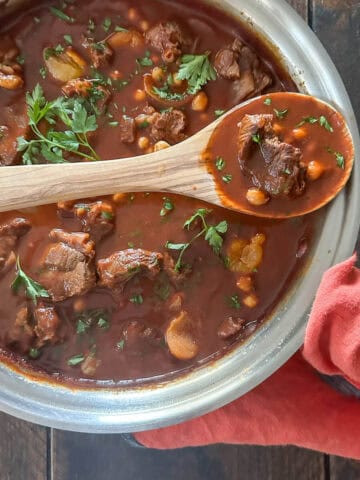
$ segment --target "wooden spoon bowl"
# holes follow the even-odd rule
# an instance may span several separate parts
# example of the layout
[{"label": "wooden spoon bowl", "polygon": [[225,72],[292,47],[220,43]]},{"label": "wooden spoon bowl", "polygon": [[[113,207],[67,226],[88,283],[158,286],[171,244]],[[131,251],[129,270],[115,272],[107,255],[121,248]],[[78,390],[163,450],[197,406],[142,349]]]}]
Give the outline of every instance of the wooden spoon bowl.
[{"label": "wooden spoon bowl", "polygon": [[[180,194],[196,198],[244,213],[262,217],[283,218],[302,215],[318,209],[333,199],[345,185],[350,176],[354,160],[354,148],[350,132],[342,115],[325,102],[305,95],[293,93],[277,93],[253,99],[235,108],[187,140],[170,148],[147,155],[131,158],[85,163],[49,164],[9,167],[1,169],[0,182],[0,211],[24,208],[61,201],[119,193],[143,191],[147,192],[158,191]],[[244,194],[251,184],[241,173],[237,156],[237,124],[245,114],[263,113],[269,111],[273,113],[286,104],[288,108],[288,120],[293,117],[292,107],[295,103],[309,109],[309,101],[312,107],[308,114],[314,118],[327,117],[333,126],[333,132],[327,131],[331,139],[327,152],[329,166],[332,162],[336,167],[331,175],[330,168],[319,182],[309,182],[304,194],[298,197],[273,197],[266,205],[260,206],[251,205]],[[227,157],[226,161],[232,176],[231,182],[225,183],[217,173],[221,173],[222,178],[226,173],[216,169],[216,158],[223,154]],[[312,124],[304,122],[306,129],[324,129],[318,122]],[[342,166],[336,166],[336,154],[341,155],[344,161]],[[312,137],[316,144],[317,132]],[[318,148],[326,149],[326,144]],[[294,116],[294,130],[296,125]]]}]

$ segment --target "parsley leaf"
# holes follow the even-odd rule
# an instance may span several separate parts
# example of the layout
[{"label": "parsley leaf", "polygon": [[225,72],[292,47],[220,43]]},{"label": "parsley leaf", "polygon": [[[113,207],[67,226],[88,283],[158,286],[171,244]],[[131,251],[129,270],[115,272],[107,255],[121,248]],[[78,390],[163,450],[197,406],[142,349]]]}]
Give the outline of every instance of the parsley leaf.
[{"label": "parsley leaf", "polygon": [[70,366],[75,366],[79,365],[85,360],[85,356],[82,354],[78,354],[68,359],[67,364]]},{"label": "parsley leaf", "polygon": [[272,99],[269,97],[265,99],[264,102],[265,105],[270,106],[272,103]]},{"label": "parsley leaf", "polygon": [[252,135],[252,140],[254,143],[261,144],[261,137],[259,133]]},{"label": "parsley leaf", "polygon": [[237,295],[233,295],[227,299],[227,303],[228,303],[230,307],[237,309],[240,309],[241,307],[240,301],[239,300],[239,296]]},{"label": "parsley leaf", "polygon": [[[41,86],[37,84],[33,91],[26,94],[27,112],[30,126],[34,135],[33,139],[28,140],[23,137],[17,139],[18,144],[17,148],[19,152],[23,152],[23,164],[29,164],[38,163],[40,154],[50,163],[61,163],[66,162],[63,156],[63,152],[69,152],[90,160],[99,160],[98,156],[89,143],[87,133],[97,130],[96,116],[87,112],[86,101],[89,109],[93,105],[85,99],[68,99],[64,97],[60,97],[50,102],[46,100]],[[52,126],[60,121],[68,128],[64,131],[54,130]],[[41,121],[46,121],[50,127],[44,134],[38,126]]]},{"label": "parsley leaf", "polygon": [[168,241],[165,246],[167,249],[181,251],[175,266],[176,271],[180,271],[183,265],[182,263],[182,259],[185,252],[191,245],[194,241],[203,236],[213,250],[216,255],[220,255],[220,252],[223,242],[222,236],[227,232],[228,226],[227,222],[223,221],[216,225],[209,225],[206,220],[206,218],[211,212],[211,210],[205,209],[198,209],[190,218],[185,221],[183,228],[190,230],[190,228],[196,221],[200,220],[202,228],[200,232],[198,233],[187,243],[176,244]]},{"label": "parsley leaf", "polygon": [[324,117],[323,115],[319,117],[319,124],[324,128],[331,133],[335,132],[333,128],[325,116]]},{"label": "parsley leaf", "polygon": [[209,56],[210,52],[206,52],[205,54],[197,55],[186,54],[181,57],[181,63],[176,77],[180,80],[187,80],[188,84],[188,92],[191,94],[195,94],[205,85],[211,80],[216,80],[217,76],[215,71],[209,60]]},{"label": "parsley leaf", "polygon": [[222,157],[218,156],[215,161],[215,164],[218,171],[222,171],[225,168],[226,164],[226,163]]},{"label": "parsley leaf", "polygon": [[307,116],[309,117],[303,117],[302,121],[298,124],[297,123],[296,127],[300,127],[304,125],[305,123],[314,124],[318,122],[318,118],[311,116]]},{"label": "parsley leaf", "polygon": [[135,294],[137,295],[133,295],[130,299],[130,302],[134,304],[139,305],[143,304],[143,296],[140,294]]},{"label": "parsley leaf", "polygon": [[150,51],[146,51],[144,57],[140,58],[139,58],[135,61],[142,67],[148,67],[153,66],[153,62],[151,58],[150,59],[151,54]]},{"label": "parsley leaf", "polygon": [[49,11],[50,10],[52,14],[65,21],[70,23],[74,23],[75,21],[76,20],[72,17],[71,17],[62,11],[57,8],[53,7],[49,7]]},{"label": "parsley leaf", "polygon": [[232,175],[230,174],[226,174],[222,176],[222,180],[226,183],[228,184],[229,183],[232,181]]},{"label": "parsley leaf", "polygon": [[337,165],[339,168],[344,169],[345,169],[345,158],[343,154],[339,152],[335,151],[330,147],[327,147],[327,152],[334,155],[336,159]]},{"label": "parsley leaf", "polygon": [[289,111],[288,109],[280,110],[274,109],[274,112],[276,116],[278,119],[282,119],[286,117]]},{"label": "parsley leaf", "polygon": [[16,276],[11,286],[13,290],[17,293],[21,287],[25,287],[25,292],[27,297],[33,300],[36,305],[38,297],[45,298],[49,298],[50,296],[48,291],[40,284],[29,277],[21,268],[19,257],[18,256],[16,266]]},{"label": "parsley leaf", "polygon": [[163,217],[167,215],[172,211],[174,210],[174,205],[170,199],[166,197],[163,197],[163,207],[160,212],[160,216]]}]

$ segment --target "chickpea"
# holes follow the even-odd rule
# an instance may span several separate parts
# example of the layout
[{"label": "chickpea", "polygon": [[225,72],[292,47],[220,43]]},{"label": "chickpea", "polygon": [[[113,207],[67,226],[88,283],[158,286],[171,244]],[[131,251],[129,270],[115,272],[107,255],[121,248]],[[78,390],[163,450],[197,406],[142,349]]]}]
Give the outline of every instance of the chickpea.
[{"label": "chickpea", "polygon": [[278,123],[274,123],[273,126],[274,133],[278,135],[283,131],[283,127],[279,124]]},{"label": "chickpea", "polygon": [[174,73],[172,77],[173,77],[173,82],[175,86],[179,87],[183,86],[185,81],[183,79],[179,79],[177,73]]},{"label": "chickpea", "polygon": [[128,12],[128,16],[127,14],[129,20],[133,21],[137,19],[138,17],[138,13],[136,9],[134,8],[129,8]]},{"label": "chickpea", "polygon": [[134,96],[135,100],[140,102],[145,100],[146,96],[146,95],[145,91],[141,89],[137,89],[134,94]]},{"label": "chickpea", "polygon": [[316,161],[312,161],[308,164],[307,169],[307,176],[310,180],[314,181],[320,178],[321,176],[324,172],[324,168],[322,164],[320,162]]},{"label": "chickpea", "polygon": [[299,128],[301,127],[293,129],[292,133],[293,137],[297,140],[301,140],[305,138],[307,136],[307,132],[305,128]]},{"label": "chickpea", "polygon": [[78,298],[74,301],[73,306],[73,308],[76,313],[79,313],[85,310],[86,307],[85,302],[83,298]]},{"label": "chickpea", "polygon": [[162,68],[158,67],[154,67],[151,74],[154,81],[157,82],[161,82],[164,78],[164,72]]},{"label": "chickpea", "polygon": [[116,203],[122,203],[126,200],[127,194],[125,193],[117,193],[112,196],[112,200]]},{"label": "chickpea", "polygon": [[237,287],[242,291],[245,293],[249,293],[251,292],[253,288],[253,284],[252,279],[250,276],[242,276],[238,279],[237,283]]},{"label": "chickpea", "polygon": [[168,142],[164,141],[158,141],[154,146],[154,151],[159,151],[170,147],[170,144]]},{"label": "chickpea", "polygon": [[197,111],[201,111],[201,112],[205,111],[208,105],[208,98],[206,94],[206,93],[201,91],[195,96],[192,102],[192,110]]},{"label": "chickpea", "polygon": [[149,138],[147,137],[140,137],[138,140],[138,145],[140,149],[145,150],[149,147],[150,143]]},{"label": "chickpea", "polygon": [[269,196],[261,190],[257,188],[249,188],[246,194],[246,198],[248,202],[252,205],[257,206],[261,206],[266,204],[269,200]]},{"label": "chickpea", "polygon": [[149,30],[150,26],[149,22],[145,20],[144,20],[140,22],[140,29],[145,32],[145,31]]},{"label": "chickpea", "polygon": [[249,294],[251,295],[247,295],[243,300],[243,304],[247,307],[250,308],[254,308],[256,307],[258,303],[258,299],[256,295],[254,294]]}]

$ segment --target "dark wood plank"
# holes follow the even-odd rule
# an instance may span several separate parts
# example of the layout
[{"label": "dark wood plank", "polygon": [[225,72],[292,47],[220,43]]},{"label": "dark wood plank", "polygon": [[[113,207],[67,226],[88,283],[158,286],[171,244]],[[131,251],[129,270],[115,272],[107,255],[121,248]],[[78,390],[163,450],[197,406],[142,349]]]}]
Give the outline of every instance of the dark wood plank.
[{"label": "dark wood plank", "polygon": [[360,462],[343,458],[337,457],[330,457],[330,468],[331,480],[360,480]]},{"label": "dark wood plank", "polygon": [[47,429],[30,423],[19,420],[2,413],[0,413],[0,476],[1,480],[47,480]]},{"label": "dark wood plank", "polygon": [[257,480],[261,479],[284,480],[325,480],[323,455],[293,447],[244,447],[220,445],[171,451],[159,451],[135,448],[127,445],[119,435],[90,435],[53,431],[53,478],[57,480],[66,480],[70,478],[78,480],[92,479],[111,480],[115,478],[123,480],[184,480],[220,480]]},{"label": "dark wood plank", "polygon": [[359,122],[360,120],[360,92],[359,88],[360,80],[360,69],[358,68],[360,56],[360,4],[358,0],[310,0],[313,14],[312,26],[315,32],[322,41],[336,65],[343,79],[351,98]]}]

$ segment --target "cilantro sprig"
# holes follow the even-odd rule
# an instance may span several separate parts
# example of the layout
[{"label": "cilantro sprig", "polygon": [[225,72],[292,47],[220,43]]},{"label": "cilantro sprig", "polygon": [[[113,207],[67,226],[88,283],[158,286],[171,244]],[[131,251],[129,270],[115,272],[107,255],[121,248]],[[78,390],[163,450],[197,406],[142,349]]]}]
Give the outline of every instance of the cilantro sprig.
[{"label": "cilantro sprig", "polygon": [[[24,164],[30,164],[39,163],[39,157],[41,156],[51,163],[63,163],[67,161],[63,157],[64,152],[69,152],[91,161],[99,160],[99,157],[90,144],[88,138],[87,133],[95,131],[98,127],[94,113],[89,113],[82,99],[70,99],[63,97],[59,97],[52,101],[47,101],[41,86],[37,84],[33,91],[26,94],[27,112],[29,120],[29,124],[35,137],[34,139],[28,140],[22,136],[17,139],[18,144],[17,148],[19,152],[23,152],[22,157]],[[39,124],[44,121],[48,123],[49,127],[45,132],[39,128]],[[53,128],[61,122],[65,125],[65,130],[58,131]]]},{"label": "cilantro sprig", "polygon": [[216,225],[209,225],[206,220],[206,217],[213,211],[201,208],[197,210],[190,218],[185,221],[183,228],[189,230],[190,228],[195,222],[200,220],[202,228],[189,242],[176,244],[168,241],[165,246],[170,250],[180,251],[180,254],[176,263],[175,266],[176,271],[180,271],[183,265],[182,260],[186,251],[198,238],[203,237],[212,248],[216,255],[220,255],[221,248],[223,244],[223,235],[228,231],[228,224],[226,220],[222,221]]},{"label": "cilantro sprig", "polygon": [[11,286],[15,293],[17,293],[21,287],[24,287],[26,295],[29,298],[37,305],[37,298],[49,298],[50,296],[49,292],[40,284],[32,279],[22,270],[19,257],[18,256],[16,264],[16,276]]}]

